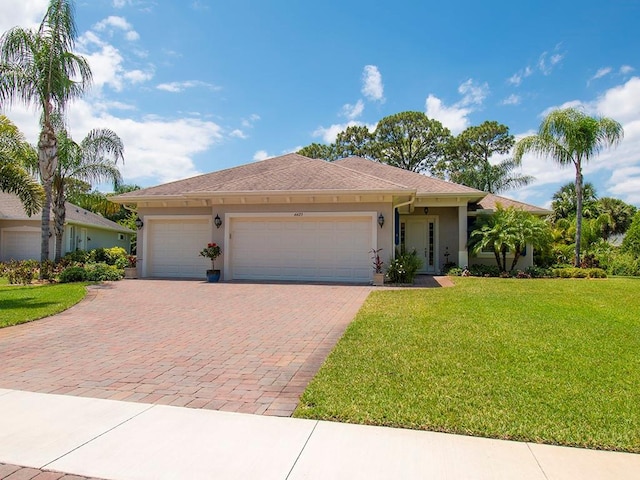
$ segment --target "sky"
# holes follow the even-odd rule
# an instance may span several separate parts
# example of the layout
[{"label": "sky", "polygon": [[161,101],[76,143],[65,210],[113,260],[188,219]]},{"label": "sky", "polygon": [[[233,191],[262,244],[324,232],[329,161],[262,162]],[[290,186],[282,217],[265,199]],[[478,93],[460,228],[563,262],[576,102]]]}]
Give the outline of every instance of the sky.
[{"label": "sky", "polygon": [[[599,196],[613,196],[640,207],[640,36],[637,31],[640,3],[636,0],[583,0],[562,0],[529,2],[460,0],[456,2],[329,0],[318,2],[274,0],[183,0],[76,0],[75,12],[79,35],[75,51],[87,58],[93,72],[93,87],[84,97],[69,104],[67,113],[70,135],[79,142],[92,128],[111,128],[123,139],[126,157],[121,169],[125,182],[145,187],[256,161],[294,151],[313,142],[328,143],[348,125],[366,125],[372,129],[385,116],[408,110],[424,112],[458,134],[465,128],[491,119],[507,125],[516,138],[535,133],[544,115],[554,108],[576,106],[589,114],[611,117],[624,125],[625,138],[617,148],[603,152],[584,167],[585,181],[593,182]],[[521,172],[536,177],[532,185],[502,194],[535,205],[549,207],[553,193],[576,176],[572,167],[561,168],[549,159],[525,156]],[[15,26],[36,27],[44,15],[48,0],[1,0],[0,5],[0,33]],[[39,113],[15,103],[0,108],[35,145],[37,138]]]}]

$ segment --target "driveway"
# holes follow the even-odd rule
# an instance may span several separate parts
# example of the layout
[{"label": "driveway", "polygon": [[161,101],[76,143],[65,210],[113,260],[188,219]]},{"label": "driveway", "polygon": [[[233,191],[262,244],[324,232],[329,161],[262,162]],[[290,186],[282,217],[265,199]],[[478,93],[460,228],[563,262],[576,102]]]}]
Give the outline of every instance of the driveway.
[{"label": "driveway", "polygon": [[302,392],[355,315],[371,290],[367,286],[207,283],[188,281],[153,280],[126,280],[91,287],[88,296],[79,304],[60,314],[38,321],[0,330],[0,388],[260,414],[290,416]]}]

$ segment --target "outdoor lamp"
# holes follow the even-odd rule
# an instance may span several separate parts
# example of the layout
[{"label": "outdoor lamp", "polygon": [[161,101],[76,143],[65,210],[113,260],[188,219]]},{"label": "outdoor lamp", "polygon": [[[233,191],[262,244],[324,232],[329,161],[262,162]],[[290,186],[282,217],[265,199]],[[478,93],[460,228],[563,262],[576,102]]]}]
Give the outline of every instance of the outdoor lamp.
[{"label": "outdoor lamp", "polygon": [[382,213],[380,213],[378,217],[378,223],[381,229],[383,226],[385,221],[384,217]]},{"label": "outdoor lamp", "polygon": [[142,220],[142,219],[139,218],[141,217],[137,217],[135,221],[135,226],[136,224],[137,229],[141,229],[142,228],[144,224]]},{"label": "outdoor lamp", "polygon": [[215,218],[214,219],[214,223],[216,227],[216,228],[220,228],[221,224],[222,226],[222,221],[218,214],[217,214]]}]

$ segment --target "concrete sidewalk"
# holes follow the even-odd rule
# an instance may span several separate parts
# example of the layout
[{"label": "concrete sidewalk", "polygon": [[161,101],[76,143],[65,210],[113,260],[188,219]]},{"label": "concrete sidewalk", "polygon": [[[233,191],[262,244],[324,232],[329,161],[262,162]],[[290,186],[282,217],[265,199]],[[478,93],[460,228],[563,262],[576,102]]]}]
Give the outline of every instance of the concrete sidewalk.
[{"label": "concrete sidewalk", "polygon": [[427,478],[466,479],[637,479],[640,475],[640,455],[531,444],[429,432],[244,414],[0,389],[0,463],[12,464],[106,479],[349,479]]}]

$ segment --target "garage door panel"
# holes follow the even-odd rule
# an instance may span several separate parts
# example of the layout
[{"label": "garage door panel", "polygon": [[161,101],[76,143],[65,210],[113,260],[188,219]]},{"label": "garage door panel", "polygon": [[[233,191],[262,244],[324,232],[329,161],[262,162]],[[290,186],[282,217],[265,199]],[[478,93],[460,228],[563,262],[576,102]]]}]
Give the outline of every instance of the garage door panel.
[{"label": "garage door panel", "polygon": [[232,279],[260,279],[313,281],[368,282],[371,278],[369,251],[372,247],[372,225],[371,218],[367,216],[311,218],[281,218],[261,219],[239,218],[231,220],[231,251],[230,266]]},{"label": "garage door panel", "polygon": [[14,231],[6,230],[2,232],[2,258],[3,261],[15,260],[22,261],[20,260],[40,259],[41,241],[41,231]]},{"label": "garage door panel", "polygon": [[198,219],[153,220],[147,221],[149,240],[145,256],[147,260],[147,275],[151,277],[190,278],[203,278],[206,270],[211,268],[211,261],[197,254],[211,239],[211,224],[208,218]]}]

